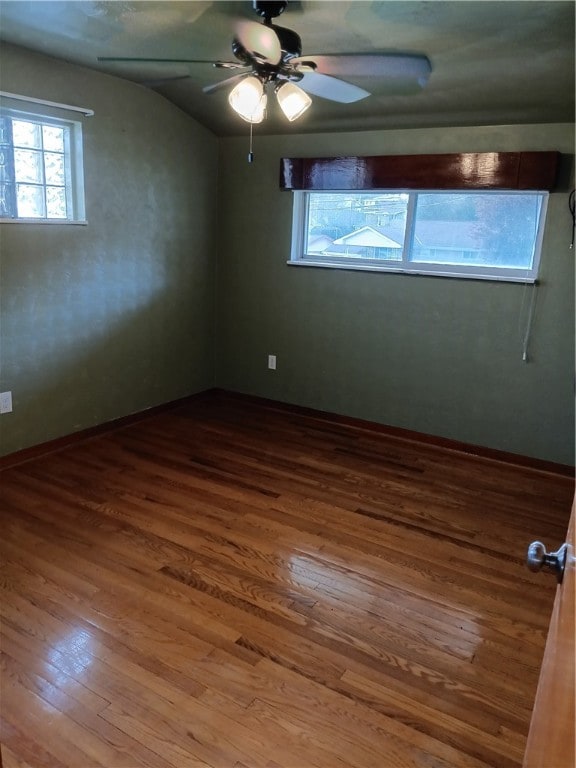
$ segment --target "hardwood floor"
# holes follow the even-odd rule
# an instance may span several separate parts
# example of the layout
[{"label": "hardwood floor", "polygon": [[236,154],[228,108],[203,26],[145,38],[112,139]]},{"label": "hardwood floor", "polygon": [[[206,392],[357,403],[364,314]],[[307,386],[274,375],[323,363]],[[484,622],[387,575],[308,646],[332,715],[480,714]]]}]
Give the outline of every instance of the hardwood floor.
[{"label": "hardwood floor", "polygon": [[528,542],[539,538],[553,548],[563,542],[574,489],[571,479],[424,445],[220,394],[6,470],[2,474],[1,581],[2,755],[4,768],[197,768],[405,768],[512,768],[521,764],[555,588],[553,577],[529,574],[522,563]]}]

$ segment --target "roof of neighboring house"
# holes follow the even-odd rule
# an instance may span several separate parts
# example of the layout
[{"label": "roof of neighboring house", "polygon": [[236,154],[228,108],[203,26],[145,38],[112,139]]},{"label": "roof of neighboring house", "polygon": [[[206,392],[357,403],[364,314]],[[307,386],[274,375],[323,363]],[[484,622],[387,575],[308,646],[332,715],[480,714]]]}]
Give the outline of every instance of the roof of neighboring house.
[{"label": "roof of neighboring house", "polygon": [[333,240],[328,236],[323,234],[321,235],[314,235],[308,238],[307,247],[307,252],[322,252],[327,248],[332,245]]},{"label": "roof of neighboring house", "polygon": [[335,245],[351,245],[402,249],[402,239],[399,241],[392,239],[384,233],[383,228],[379,228],[368,226],[363,227],[333,241]]},{"label": "roof of neighboring house", "polygon": [[[442,249],[455,248],[462,250],[478,250],[482,245],[482,240],[477,233],[477,223],[472,221],[433,221],[421,220],[416,223],[414,241],[416,245],[421,247]],[[367,225],[334,241],[335,244],[341,244],[387,248],[400,248],[404,239],[405,221],[396,221],[384,226],[373,226]]]}]

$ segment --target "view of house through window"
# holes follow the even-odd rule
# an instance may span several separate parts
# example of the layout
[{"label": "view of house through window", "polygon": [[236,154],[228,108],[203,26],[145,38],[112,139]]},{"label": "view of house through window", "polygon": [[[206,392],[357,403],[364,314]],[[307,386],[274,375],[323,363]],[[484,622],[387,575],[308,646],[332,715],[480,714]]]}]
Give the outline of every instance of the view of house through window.
[{"label": "view of house through window", "polygon": [[292,261],[329,266],[344,266],[423,273],[532,280],[536,278],[547,196],[544,192],[416,192],[377,191],[368,193],[344,192],[296,192]]},{"label": "view of house through window", "polygon": [[80,124],[41,116],[2,110],[0,114],[0,219],[62,220],[66,221],[84,219],[81,178]]}]

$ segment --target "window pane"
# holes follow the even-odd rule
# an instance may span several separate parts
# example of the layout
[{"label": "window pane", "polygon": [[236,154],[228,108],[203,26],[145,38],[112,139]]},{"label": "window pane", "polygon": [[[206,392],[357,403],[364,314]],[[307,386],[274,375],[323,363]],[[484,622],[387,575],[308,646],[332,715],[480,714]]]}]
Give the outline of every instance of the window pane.
[{"label": "window pane", "polygon": [[45,180],[46,184],[65,185],[64,155],[46,152],[44,153],[45,171]]},{"label": "window pane", "polygon": [[43,146],[45,150],[51,151],[64,152],[64,129],[56,126],[46,125],[42,126],[43,136]]},{"label": "window pane", "polygon": [[308,223],[305,248],[306,254],[331,258],[380,259],[390,261],[398,261],[402,259],[402,254],[405,232],[408,195],[403,193],[347,194],[310,193],[308,200]]},{"label": "window pane", "polygon": [[21,182],[31,182],[41,184],[43,181],[42,155],[40,151],[17,149],[14,150],[15,172],[16,181]]},{"label": "window pane", "polygon": [[10,162],[11,158],[9,148],[5,149],[0,149],[0,183],[13,181],[13,174],[11,171]]},{"label": "window pane", "polygon": [[35,186],[24,184],[17,184],[17,198],[18,216],[26,218],[42,218],[45,216],[44,209],[44,196],[42,187]]},{"label": "window pane", "polygon": [[41,134],[40,130],[41,126],[35,123],[14,120],[12,121],[13,141],[15,146],[35,148],[40,149],[42,145],[41,142]]},{"label": "window pane", "polygon": [[82,129],[80,123],[48,117],[30,117],[15,110],[0,107],[0,218],[58,219],[67,222],[81,221],[84,217],[84,198],[82,186]]},{"label": "window pane", "polygon": [[4,183],[0,181],[0,217],[11,217],[15,216],[14,193],[14,185],[9,183]]},{"label": "window pane", "polygon": [[12,144],[12,121],[6,117],[0,116],[0,145],[4,146]]},{"label": "window pane", "polygon": [[531,268],[542,200],[539,194],[431,194],[419,193],[417,201],[411,261],[416,262],[511,268]]},{"label": "window pane", "polygon": [[66,204],[65,189],[61,187],[46,187],[46,214],[48,218],[67,218]]}]

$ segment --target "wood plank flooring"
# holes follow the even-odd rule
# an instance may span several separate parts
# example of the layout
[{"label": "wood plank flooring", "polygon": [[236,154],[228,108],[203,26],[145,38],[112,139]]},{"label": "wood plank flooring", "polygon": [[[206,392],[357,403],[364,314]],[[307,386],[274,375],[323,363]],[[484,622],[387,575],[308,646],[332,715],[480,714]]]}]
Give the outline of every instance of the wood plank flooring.
[{"label": "wood plank flooring", "polygon": [[563,541],[573,494],[572,480],[392,437],[220,393],[5,471],[1,475],[1,737],[4,768],[333,768],[513,768],[521,764],[555,588],[552,577],[530,574],[522,564],[528,542],[540,538],[552,549]]}]

